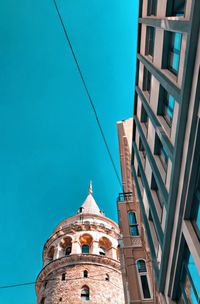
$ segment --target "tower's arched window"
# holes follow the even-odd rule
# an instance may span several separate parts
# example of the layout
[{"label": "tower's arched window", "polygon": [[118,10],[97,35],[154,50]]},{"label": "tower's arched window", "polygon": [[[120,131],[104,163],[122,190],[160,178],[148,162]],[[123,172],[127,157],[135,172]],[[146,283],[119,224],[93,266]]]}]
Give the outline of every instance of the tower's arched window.
[{"label": "tower's arched window", "polygon": [[99,250],[99,254],[102,255],[106,255],[106,249],[104,247],[100,247]]},{"label": "tower's arched window", "polygon": [[61,247],[63,251],[63,255],[66,255],[67,256],[71,254],[72,246],[72,238],[70,236],[66,236],[68,237],[64,237],[61,241],[60,243],[60,247]]},{"label": "tower's arched window", "polygon": [[54,257],[55,250],[54,246],[51,246],[48,252],[47,257],[49,261],[52,261]]},{"label": "tower's arched window", "polygon": [[135,212],[131,211],[129,211],[128,214],[129,225],[130,231],[131,236],[138,236],[139,234],[137,221]]},{"label": "tower's arched window", "polygon": [[84,254],[89,254],[90,252],[90,248],[92,248],[92,245],[93,239],[91,235],[87,233],[86,233],[82,235],[81,235],[79,239],[81,246],[83,255]]},{"label": "tower's arched window", "polygon": [[88,271],[86,270],[84,270],[83,275],[84,278],[88,278]]},{"label": "tower's arched window", "polygon": [[141,260],[138,260],[136,264],[137,268],[137,270],[139,282],[141,288],[142,294],[143,299],[150,299],[151,297],[151,292],[150,290],[148,277],[147,273],[146,264],[144,260],[140,259]]},{"label": "tower's arched window", "polygon": [[63,273],[61,278],[63,282],[64,280],[65,282],[65,277],[66,277],[65,273]]},{"label": "tower's arched window", "polygon": [[110,278],[108,274],[106,274],[105,279],[107,282],[108,280],[109,282]]},{"label": "tower's arched window", "polygon": [[105,255],[111,257],[112,257],[112,244],[110,240],[106,237],[105,238],[104,236],[100,238],[99,241],[99,254],[101,255]]},{"label": "tower's arched window", "polygon": [[89,301],[90,299],[89,287],[85,285],[85,286],[82,287],[81,292],[81,300],[85,301]]},{"label": "tower's arched window", "polygon": [[82,253],[84,254],[88,254],[89,252],[89,245],[82,245]]},{"label": "tower's arched window", "polygon": [[71,247],[67,247],[65,253],[66,257],[67,256],[71,254]]}]

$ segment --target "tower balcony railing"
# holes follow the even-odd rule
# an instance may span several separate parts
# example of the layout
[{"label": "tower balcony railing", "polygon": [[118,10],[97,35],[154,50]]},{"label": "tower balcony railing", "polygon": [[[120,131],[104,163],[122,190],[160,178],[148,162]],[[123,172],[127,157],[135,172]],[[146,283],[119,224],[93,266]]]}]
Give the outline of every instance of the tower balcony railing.
[{"label": "tower balcony railing", "polygon": [[117,201],[118,200],[120,202],[133,201],[133,193],[131,192],[122,192],[124,193],[119,193]]}]

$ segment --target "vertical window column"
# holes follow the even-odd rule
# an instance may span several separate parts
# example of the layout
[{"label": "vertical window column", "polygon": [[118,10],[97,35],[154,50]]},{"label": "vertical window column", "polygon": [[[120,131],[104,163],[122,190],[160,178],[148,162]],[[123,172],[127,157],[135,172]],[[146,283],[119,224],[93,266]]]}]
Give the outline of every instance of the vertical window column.
[{"label": "vertical window column", "polygon": [[181,33],[175,32],[177,33],[170,33],[170,38],[169,55],[169,69],[173,74],[178,75],[179,65],[180,58],[181,44],[181,40],[182,36]]},{"label": "vertical window column", "polygon": [[155,32],[155,28],[150,26],[147,26],[146,33],[146,40],[145,55],[150,55],[153,59],[154,52],[154,48]]},{"label": "vertical window column", "polygon": [[136,215],[135,212],[131,211],[129,211],[128,214],[129,227],[131,236],[138,236],[139,234],[138,228],[138,224],[136,219]]},{"label": "vertical window column", "polygon": [[143,299],[149,299],[151,298],[151,294],[149,286],[148,278],[147,273],[146,264],[144,260],[138,260],[136,264],[137,266],[137,270],[139,282],[142,291],[142,295]]}]

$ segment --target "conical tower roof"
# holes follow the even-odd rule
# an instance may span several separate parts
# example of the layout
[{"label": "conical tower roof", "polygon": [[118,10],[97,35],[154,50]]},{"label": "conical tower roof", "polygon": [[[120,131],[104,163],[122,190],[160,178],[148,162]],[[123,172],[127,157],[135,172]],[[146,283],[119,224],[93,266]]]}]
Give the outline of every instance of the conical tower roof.
[{"label": "conical tower roof", "polygon": [[86,213],[93,214],[102,215],[102,213],[97,204],[92,194],[93,193],[92,188],[92,182],[90,182],[90,184],[88,194],[84,202],[81,207],[79,212],[82,213]]}]

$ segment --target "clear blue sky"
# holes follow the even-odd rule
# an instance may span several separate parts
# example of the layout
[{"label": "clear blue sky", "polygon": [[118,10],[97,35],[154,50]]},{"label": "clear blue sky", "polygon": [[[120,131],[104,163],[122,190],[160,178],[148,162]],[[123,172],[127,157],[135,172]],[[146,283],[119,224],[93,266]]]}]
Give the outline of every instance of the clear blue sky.
[{"label": "clear blue sky", "polygon": [[[73,214],[83,202],[87,194],[90,179],[93,180],[94,196],[100,207],[105,211],[106,215],[117,221],[116,198],[120,189],[104,145],[91,108],[58,19],[52,0],[17,0],[19,1],[8,0],[0,2],[0,39],[1,43],[0,54],[0,130],[1,134],[0,145],[0,201],[1,205],[0,220],[1,241],[0,260],[0,286],[34,281],[42,266],[41,254],[44,243],[61,220]],[[119,163],[116,121],[131,117],[133,110],[133,97],[136,49],[137,7],[138,1],[134,0],[84,0],[57,0],[86,81],[97,110],[115,162],[119,170]],[[7,289],[0,289],[0,304],[35,304],[34,284],[30,286]]]}]

